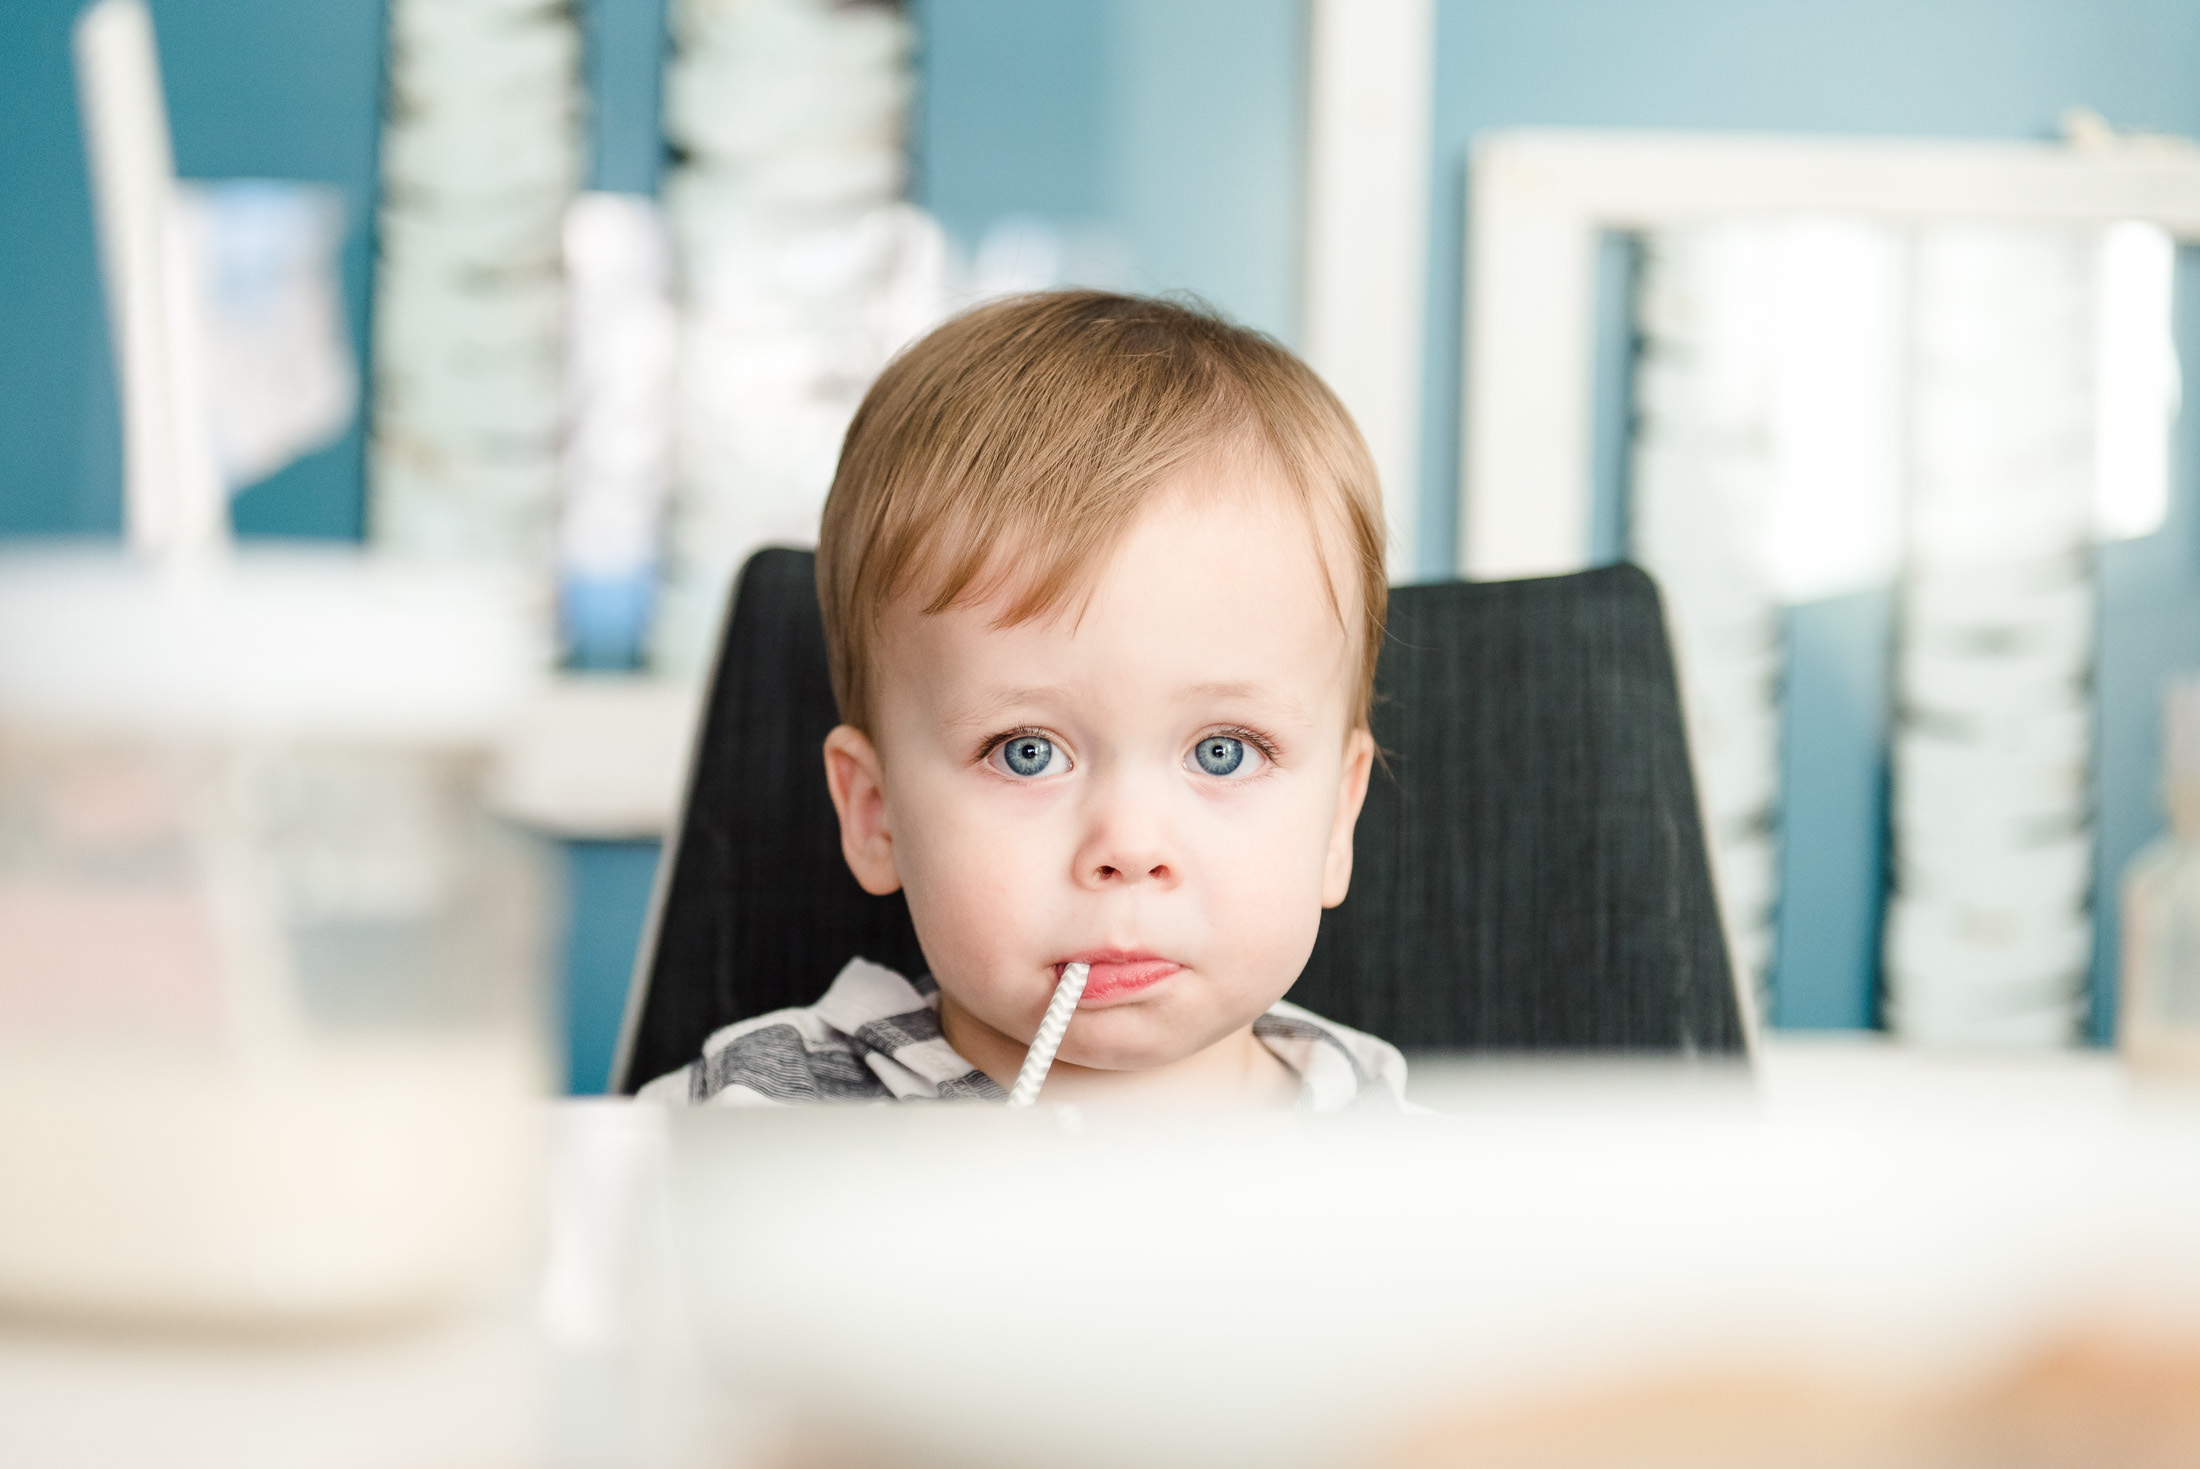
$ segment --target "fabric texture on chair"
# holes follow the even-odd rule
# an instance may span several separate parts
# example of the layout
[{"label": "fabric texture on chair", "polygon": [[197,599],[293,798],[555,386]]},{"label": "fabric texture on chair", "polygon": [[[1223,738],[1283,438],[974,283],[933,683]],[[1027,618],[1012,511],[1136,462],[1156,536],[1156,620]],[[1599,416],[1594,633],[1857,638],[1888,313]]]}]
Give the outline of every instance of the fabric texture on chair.
[{"label": "fabric texture on chair", "polygon": [[1574,575],[1508,582],[1440,584],[1394,588],[1372,724],[1389,769],[1376,771],[1356,833],[1354,874],[1347,902],[1325,914],[1316,950],[1290,998],[1322,1014],[1382,1036],[1404,1049],[1738,1051],[1742,1027],[1709,870],[1660,598],[1649,576],[1627,564]]},{"label": "fabric texture on chair", "polygon": [[[1662,611],[1654,585],[1638,568],[1622,566],[1550,579],[1395,588],[1373,727],[1388,764],[1376,771],[1357,832],[1351,897],[1325,916],[1313,957],[1289,998],[1408,1049],[1730,1051],[1741,1048],[1741,1026],[1712,890]],[[823,771],[821,741],[836,721],[810,553],[768,549],[751,558],[735,589],[685,810],[637,980],[618,1084],[625,1092],[696,1057],[712,1030],[767,1010],[814,1002],[848,958],[861,956],[914,975],[926,967],[902,898],[865,895],[845,868]]]}]

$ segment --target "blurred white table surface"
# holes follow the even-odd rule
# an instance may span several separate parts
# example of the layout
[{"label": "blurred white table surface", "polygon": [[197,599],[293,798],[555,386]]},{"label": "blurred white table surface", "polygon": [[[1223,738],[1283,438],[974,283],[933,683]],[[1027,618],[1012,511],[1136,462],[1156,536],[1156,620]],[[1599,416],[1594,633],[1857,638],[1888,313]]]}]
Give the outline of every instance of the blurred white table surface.
[{"label": "blurred white table surface", "polygon": [[0,1464],[14,1469],[572,1469],[638,1465],[740,1469],[773,1442],[757,1417],[704,1381],[680,1319],[662,1240],[664,1113],[619,1100],[577,1099],[545,1109],[553,1140],[546,1229],[502,1296],[448,1319],[320,1336],[146,1335],[0,1321]]},{"label": "blurred white table surface", "polygon": [[[1303,1336],[1260,1369],[1288,1394],[1350,1396],[1354,1370],[1402,1375],[1395,1361],[1354,1355],[1366,1344],[1329,1333],[1359,1328],[1430,1371],[1482,1371],[1461,1304],[1495,1281],[1487,1332],[1525,1309],[1619,1341],[1723,1271],[1720,1251],[1750,1253],[1752,1231],[1793,1231],[1741,1274],[1820,1309],[1826,1292],[1898,1281],[1952,1247],[1943,1237],[1912,1255],[1875,1225],[1917,1179],[1873,1170],[1878,1144],[1910,1135],[1909,1121],[1931,1117],[1950,1137],[1980,1127],[2110,1137],[2134,1114],[2130,1089],[2114,1055],[1924,1056],[1876,1040],[1783,1040],[1765,1046],[1752,1084],[1732,1075],[1471,1062],[1423,1068],[1417,1087],[1440,1112],[1389,1131],[1292,1130],[1280,1119],[1184,1125],[1151,1150],[1112,1122],[1026,1115],[937,1126],[925,1118],[675,1115],[615,1100],[575,1100],[551,1108],[555,1144],[545,1244],[509,1298],[457,1320],[330,1339],[129,1337],[89,1330],[0,1325],[0,1464],[8,1469],[612,1469],[777,1465],[785,1442],[781,1403],[828,1416],[836,1404],[876,1432],[909,1407],[910,1392],[935,1394],[908,1431],[934,1455],[1017,1463],[1005,1440],[1058,1413],[1080,1450],[1022,1462],[1124,1462],[1141,1433],[1184,1444],[1180,1455],[1142,1453],[1140,1462],[1219,1462],[1196,1426],[1124,1406],[1205,1351],[1203,1331],[1230,1353],[1276,1330],[1259,1303],[1281,1297]],[[1047,1391],[1080,1380],[1048,1348],[1084,1341],[1120,1353],[1155,1301],[1201,1296],[1216,1278],[1212,1307],[1135,1361],[1111,1357],[1115,1398],[1092,1409]],[[1617,1311],[1633,1323],[1602,1332],[1596,1296],[1540,1305],[1604,1250],[1610,1271],[1677,1276]],[[1309,1411],[1307,1448],[1280,1456],[1255,1433],[1244,1462],[1334,1462],[1321,1447],[1389,1408]],[[1549,1259],[1501,1275],[1445,1274],[1480,1243],[1495,1255],[1569,1222]],[[1122,1181],[1127,1210],[1161,1175],[1175,1180],[1134,1243],[1095,1206],[1096,1178]],[[1570,1158],[1585,1171],[1642,1165],[1601,1205],[1567,1181]],[[1224,1216],[1253,1207],[1288,1226],[1238,1251]],[[1431,1215],[1455,1195],[1492,1203],[1427,1229],[1385,1223],[1385,1210]],[[2031,1184],[1999,1165],[1980,1163],[1979,1197],[2024,1197]],[[1394,1241],[1428,1300],[1401,1296],[1398,1260],[1361,1258],[1370,1239]],[[1796,1260],[1821,1260],[1849,1284],[1787,1282]],[[1843,1169],[1871,1199],[1850,1220],[1825,1210],[1844,1196]],[[1729,1155],[1757,1173],[1696,1188]],[[937,1276],[988,1273],[950,1303]],[[2101,1222],[2076,1220],[2055,1241],[2086,1246]],[[1859,1237],[1857,1259],[1822,1259],[1828,1240]],[[1185,1254],[1143,1254],[1153,1236],[1182,1235]],[[1765,1205],[1761,1224],[1735,1222],[1736,1200]],[[1031,1228],[989,1233],[984,1220],[1028,1219]],[[1154,1265],[1184,1270],[1172,1299]],[[2069,1192],[2049,1161],[2038,1188]],[[1251,1304],[1242,1328],[1215,1323]],[[1643,1182],[1672,1174],[1671,1197]]]},{"label": "blurred white table surface", "polygon": [[661,837],[672,828],[685,797],[692,749],[701,714],[704,691],[694,683],[634,674],[565,672],[550,680],[507,732],[498,749],[490,780],[490,800],[499,813],[553,836],[574,839],[630,840]]}]

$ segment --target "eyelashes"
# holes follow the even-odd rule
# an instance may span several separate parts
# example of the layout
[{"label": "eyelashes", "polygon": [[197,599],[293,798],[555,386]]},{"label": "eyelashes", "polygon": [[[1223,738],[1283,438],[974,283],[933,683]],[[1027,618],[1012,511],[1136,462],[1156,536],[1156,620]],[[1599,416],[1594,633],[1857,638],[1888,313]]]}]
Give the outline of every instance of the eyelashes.
[{"label": "eyelashes", "polygon": [[[1044,728],[1025,726],[991,735],[980,747],[974,763],[983,763],[1001,775],[1021,783],[1065,775],[1076,768],[1076,762],[1058,739]],[[1238,724],[1207,729],[1186,751],[1182,760],[1187,769],[1218,779],[1245,780],[1274,766],[1278,753],[1275,742],[1262,732]]]},{"label": "eyelashes", "polygon": [[1257,732],[1233,728],[1206,733],[1188,752],[1183,763],[1188,771],[1219,781],[1241,783],[1258,777],[1271,767],[1272,756]]},{"label": "eyelashes", "polygon": [[1273,763],[1280,757],[1278,747],[1270,738],[1258,731],[1245,726],[1225,725],[1207,731],[1201,736],[1202,742],[1219,738],[1236,739],[1256,751],[1267,761]]}]

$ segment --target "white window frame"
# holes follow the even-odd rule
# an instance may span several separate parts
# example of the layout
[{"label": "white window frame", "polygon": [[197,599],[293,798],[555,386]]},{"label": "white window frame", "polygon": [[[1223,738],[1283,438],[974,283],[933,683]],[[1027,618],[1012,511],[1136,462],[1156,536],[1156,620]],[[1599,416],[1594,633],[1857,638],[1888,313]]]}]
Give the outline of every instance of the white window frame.
[{"label": "white window frame", "polygon": [[1467,317],[1459,560],[1464,576],[1491,579],[1563,573],[1587,566],[1592,495],[1594,265],[1599,236],[1609,231],[1640,232],[1735,215],[1797,213],[1857,215],[1904,223],[1959,220],[2103,225],[2129,219],[2158,225],[2181,244],[2200,242],[2200,149],[2177,140],[2142,138],[2084,147],[2042,143],[1866,140],[1769,135],[1524,129],[1484,133],[1474,145],[1468,208]]}]

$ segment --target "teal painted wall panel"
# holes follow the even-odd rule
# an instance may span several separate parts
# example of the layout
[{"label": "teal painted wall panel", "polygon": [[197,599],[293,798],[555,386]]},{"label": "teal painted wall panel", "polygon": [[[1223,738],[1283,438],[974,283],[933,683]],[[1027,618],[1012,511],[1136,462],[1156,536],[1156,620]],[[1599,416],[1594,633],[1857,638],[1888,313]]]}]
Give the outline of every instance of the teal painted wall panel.
[{"label": "teal painted wall panel", "polygon": [[922,81],[912,140],[914,191],[966,252],[998,221],[1023,216],[1044,220],[1070,237],[1072,272],[1078,282],[1151,292],[1190,290],[1243,321],[1290,340],[1297,328],[1304,144],[1304,19],[1296,0],[943,0],[920,0],[912,8],[921,41]]},{"label": "teal painted wall panel", "polygon": [[1297,335],[1303,224],[1305,33],[1299,6],[1280,0],[1118,0],[1111,13],[1110,178],[1109,212],[1127,238],[1135,288],[1146,291],[1192,290],[1244,321],[1291,342]]},{"label": "teal painted wall panel", "polygon": [[919,40],[920,86],[912,127],[913,191],[965,247],[974,247],[987,228],[1005,216],[1031,215],[1070,225],[1104,216],[1108,189],[1106,103],[1110,66],[1105,6],[1097,0],[1058,0],[1036,5],[1020,0],[920,0],[912,6]]},{"label": "teal painted wall panel", "polygon": [[583,85],[587,95],[587,188],[604,191],[655,195],[668,155],[662,127],[662,80],[668,51],[667,0],[583,0],[584,66]]},{"label": "teal painted wall panel", "polygon": [[[119,430],[69,43],[76,0],[17,0],[0,28],[0,276],[0,534],[114,534],[120,526],[121,470]],[[349,228],[342,275],[354,344],[362,353],[366,342],[382,59],[382,0],[221,0],[155,0],[152,6],[180,176],[308,179],[333,185],[344,198]],[[364,437],[356,425],[341,441],[247,490],[235,504],[237,524],[248,533],[340,538],[356,536],[361,522],[360,471]]]},{"label": "teal painted wall panel", "polygon": [[70,55],[74,0],[18,0],[0,26],[0,267],[0,535],[115,534],[120,528],[121,472],[117,413]]},{"label": "teal painted wall panel", "polygon": [[567,1091],[578,1096],[605,1092],[625,1008],[629,977],[646,919],[659,860],[659,844],[653,841],[630,842],[573,842],[564,847],[568,914],[561,966]]}]

